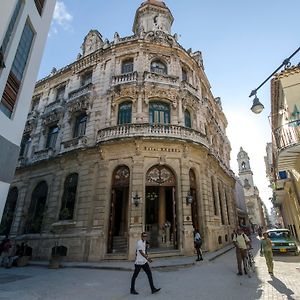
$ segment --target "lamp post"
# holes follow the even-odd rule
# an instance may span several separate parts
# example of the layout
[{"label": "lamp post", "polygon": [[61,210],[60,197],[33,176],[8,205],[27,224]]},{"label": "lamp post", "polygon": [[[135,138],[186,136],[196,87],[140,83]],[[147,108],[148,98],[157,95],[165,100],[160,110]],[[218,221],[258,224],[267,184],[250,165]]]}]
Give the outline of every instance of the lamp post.
[{"label": "lamp post", "polygon": [[300,48],[299,46],[288,58],[287,58],[283,61],[281,65],[274,71],[273,70],[272,74],[267,77],[256,89],[252,90],[249,96],[250,98],[253,96],[255,96],[253,100],[253,104],[251,108],[251,111],[257,114],[259,114],[264,108],[263,104],[261,103],[260,102],[257,96],[257,92],[267,81],[283,67],[286,69],[286,68],[290,67],[291,63],[290,64],[290,59],[299,52]]}]

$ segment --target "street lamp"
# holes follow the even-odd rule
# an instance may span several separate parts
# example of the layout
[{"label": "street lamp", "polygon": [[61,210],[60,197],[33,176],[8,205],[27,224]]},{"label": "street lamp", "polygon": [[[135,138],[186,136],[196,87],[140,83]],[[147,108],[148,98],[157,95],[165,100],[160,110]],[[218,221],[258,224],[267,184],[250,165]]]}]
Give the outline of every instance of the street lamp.
[{"label": "street lamp", "polygon": [[290,60],[293,56],[299,52],[300,48],[300,46],[297,50],[292,53],[289,57],[285,59],[282,63],[276,70],[272,72],[273,73],[266,78],[256,89],[252,90],[249,96],[250,97],[255,96],[253,100],[253,104],[251,108],[251,111],[257,114],[259,114],[264,108],[263,104],[261,103],[260,102],[257,96],[257,92],[266,82],[284,66],[285,69],[291,66]]},{"label": "street lamp", "polygon": [[133,198],[132,197],[134,205],[137,207],[138,207],[140,200],[141,197],[139,197],[137,191],[135,195]]}]

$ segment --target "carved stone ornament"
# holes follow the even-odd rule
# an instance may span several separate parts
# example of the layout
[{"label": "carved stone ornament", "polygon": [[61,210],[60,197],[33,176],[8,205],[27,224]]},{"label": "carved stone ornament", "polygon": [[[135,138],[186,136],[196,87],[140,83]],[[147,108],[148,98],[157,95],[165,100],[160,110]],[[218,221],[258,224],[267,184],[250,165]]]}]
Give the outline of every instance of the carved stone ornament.
[{"label": "carved stone ornament", "polygon": [[147,95],[147,97],[145,97],[145,102],[148,106],[149,101],[151,98],[160,99],[166,99],[171,101],[174,109],[178,106],[177,105],[179,99],[178,92],[174,90],[168,89],[163,89],[147,87],[145,89],[145,95]]},{"label": "carved stone ornament", "polygon": [[176,181],[175,182],[175,177],[171,170],[164,166],[154,166],[148,171],[146,176],[146,180],[149,185],[157,185],[174,186]]},{"label": "carved stone ornament", "polygon": [[28,133],[32,132],[37,123],[37,119],[28,119],[26,122],[24,130],[24,133]]},{"label": "carved stone ornament", "polygon": [[43,116],[43,124],[44,126],[48,126],[49,124],[56,123],[63,117],[63,110],[59,109],[61,110],[54,109],[54,110]]},{"label": "carved stone ornament", "polygon": [[188,93],[184,92],[181,94],[182,98],[182,103],[184,108],[189,107],[191,107],[194,111],[198,111],[200,110],[199,103],[195,97],[189,95]]},{"label": "carved stone ornament", "polygon": [[157,31],[152,31],[148,32],[145,36],[145,41],[148,41],[152,43],[162,44],[164,45],[171,46],[171,47],[177,44],[177,43],[174,37],[165,33],[166,32],[159,30],[155,30]]},{"label": "carved stone ornament", "polygon": [[119,168],[114,171],[113,178],[113,185],[114,187],[119,186],[129,186],[129,182],[130,174],[128,167],[124,166],[120,166]]},{"label": "carved stone ornament", "polygon": [[118,88],[117,89],[113,89],[109,94],[109,96],[112,99],[111,104],[112,109],[114,110],[116,106],[120,99],[130,99],[133,103],[134,104],[135,103],[138,96],[138,91],[139,93],[138,87],[130,85],[132,86],[125,86],[127,87],[122,86],[118,86]]},{"label": "carved stone ornament", "polygon": [[75,100],[68,102],[67,105],[69,113],[71,113],[71,114],[75,112],[81,111],[85,111],[89,109],[90,105],[90,96],[84,95],[86,96],[82,96]]}]

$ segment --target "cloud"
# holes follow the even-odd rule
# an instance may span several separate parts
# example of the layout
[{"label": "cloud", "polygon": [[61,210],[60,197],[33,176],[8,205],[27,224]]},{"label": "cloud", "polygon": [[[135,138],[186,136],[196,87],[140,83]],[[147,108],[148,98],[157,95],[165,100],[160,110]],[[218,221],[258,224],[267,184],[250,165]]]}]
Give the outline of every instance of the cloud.
[{"label": "cloud", "polygon": [[51,26],[51,30],[49,34],[50,37],[53,32],[53,34],[57,34],[59,32],[59,28],[61,28],[64,30],[72,30],[72,26],[71,25],[73,18],[73,16],[67,10],[66,6],[63,1],[57,1],[55,6],[52,23]]}]

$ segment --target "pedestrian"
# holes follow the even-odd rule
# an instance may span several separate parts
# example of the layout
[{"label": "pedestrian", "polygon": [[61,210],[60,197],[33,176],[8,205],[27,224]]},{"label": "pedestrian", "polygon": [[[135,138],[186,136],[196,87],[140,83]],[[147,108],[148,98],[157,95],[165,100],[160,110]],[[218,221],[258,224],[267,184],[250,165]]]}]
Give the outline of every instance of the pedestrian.
[{"label": "pedestrian", "polygon": [[146,232],[142,232],[141,237],[141,239],[137,241],[136,252],[135,268],[131,281],[131,286],[130,293],[136,295],[139,293],[135,290],[135,282],[138,275],[142,267],[143,271],[144,270],[147,275],[151,289],[152,293],[153,294],[159,291],[161,289],[159,288],[155,288],[153,282],[152,273],[149,265],[152,261],[148,256],[148,254],[146,254],[146,244],[147,234]]},{"label": "pedestrian", "polygon": [[242,270],[242,261],[243,263],[244,269],[244,273],[247,274],[244,261],[247,255],[247,245],[251,244],[250,243],[250,241],[246,234],[245,235],[241,229],[242,228],[238,228],[236,232],[236,234],[233,238],[233,242],[236,248],[236,255],[237,261],[238,271],[237,275],[243,275]]},{"label": "pedestrian", "polygon": [[2,265],[7,268],[9,268],[11,266],[10,259],[10,250],[12,246],[12,244],[7,235],[6,237],[1,244],[1,250],[2,250],[1,254],[0,265]]},{"label": "pedestrian", "polygon": [[194,246],[196,250],[197,256],[196,262],[197,261],[201,261],[203,260],[202,253],[202,248],[201,250],[202,243],[202,239],[198,229],[195,230],[194,242]]},{"label": "pedestrian", "polygon": [[272,243],[268,236],[268,232],[264,232],[261,241],[261,254],[264,255],[269,274],[272,276],[274,275],[273,272],[273,258],[272,247]]}]

